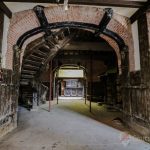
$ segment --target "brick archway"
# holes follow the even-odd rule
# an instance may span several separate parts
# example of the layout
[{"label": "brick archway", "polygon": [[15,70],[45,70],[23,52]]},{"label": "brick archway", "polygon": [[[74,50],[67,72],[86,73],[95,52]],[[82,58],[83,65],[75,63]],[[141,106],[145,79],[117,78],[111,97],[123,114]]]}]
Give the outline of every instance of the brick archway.
[{"label": "brick archway", "polygon": [[[52,6],[50,7],[45,8],[45,14],[49,23],[62,22],[68,21],[73,22],[79,22],[93,24],[98,25],[102,18],[104,14],[104,10],[96,7],[75,6],[70,6],[69,10],[68,11],[64,11],[63,6]],[[33,10],[26,10],[28,11],[19,12],[15,14],[14,15],[11,21],[11,22],[8,35],[8,47],[6,55],[6,65],[8,69],[12,69],[13,51],[13,45],[15,45],[19,37],[26,32],[30,30],[40,26],[39,22]],[[114,13],[113,17],[107,27],[107,28],[116,33],[124,40],[126,45],[128,45],[129,49],[129,65],[130,71],[134,70],[134,53],[132,36],[130,26],[128,22],[128,19],[122,16],[115,14]],[[121,60],[119,53],[119,49],[116,43],[113,39],[109,38],[105,35],[101,35],[101,37],[105,39],[114,49],[115,50],[118,57],[118,61],[120,64]],[[43,36],[45,34],[42,32],[27,39],[22,48],[22,55],[23,53],[25,48],[27,44],[39,37]]]}]

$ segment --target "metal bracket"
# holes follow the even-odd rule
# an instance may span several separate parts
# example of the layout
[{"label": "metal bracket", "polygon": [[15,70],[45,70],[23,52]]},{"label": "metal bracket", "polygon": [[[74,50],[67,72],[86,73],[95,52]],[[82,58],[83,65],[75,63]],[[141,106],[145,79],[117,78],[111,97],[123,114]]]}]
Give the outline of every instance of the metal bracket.
[{"label": "metal bracket", "polygon": [[108,36],[114,40],[115,40],[119,47],[120,51],[127,52],[128,52],[128,46],[126,46],[124,40],[116,33],[110,30],[106,29],[103,31],[104,36],[105,35]]},{"label": "metal bracket", "polygon": [[99,24],[99,30],[95,32],[95,36],[98,36],[103,33],[103,32],[106,28],[111,19],[113,15],[113,9],[111,8],[106,8],[104,9],[105,13],[102,19]]},{"label": "metal bracket", "polygon": [[45,15],[44,8],[44,6],[43,6],[38,5],[33,8],[33,9],[38,19],[40,24],[44,31],[46,35],[47,36],[49,36],[53,33],[49,30],[48,30],[47,26],[48,28],[49,24],[48,21]]}]

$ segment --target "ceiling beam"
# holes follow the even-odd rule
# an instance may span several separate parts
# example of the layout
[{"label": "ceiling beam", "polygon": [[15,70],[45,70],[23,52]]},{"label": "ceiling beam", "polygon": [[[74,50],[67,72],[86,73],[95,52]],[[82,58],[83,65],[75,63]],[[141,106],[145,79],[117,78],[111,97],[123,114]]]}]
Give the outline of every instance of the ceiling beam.
[{"label": "ceiling beam", "polygon": [[[88,5],[106,6],[122,7],[138,8],[142,7],[146,2],[138,1],[121,0],[91,0],[93,1],[89,0],[69,0],[69,4],[73,4]],[[5,2],[21,2],[36,3],[55,3],[53,4],[57,3],[58,0],[2,0]],[[59,3],[60,4],[64,3],[64,0],[60,0]]]},{"label": "ceiling beam", "polygon": [[150,9],[150,3],[148,0],[145,5],[138,9],[130,18],[131,24],[133,23],[141,16],[148,10]]},{"label": "ceiling beam", "polygon": [[8,7],[2,2],[0,2],[0,10],[9,18],[13,17],[12,16],[12,13]]},{"label": "ceiling beam", "polygon": [[71,51],[76,50],[82,50],[80,51],[88,50],[103,51],[112,51],[112,49],[107,43],[93,42],[83,42],[74,41],[70,42],[67,46],[67,43],[63,48],[63,50],[73,50]]}]

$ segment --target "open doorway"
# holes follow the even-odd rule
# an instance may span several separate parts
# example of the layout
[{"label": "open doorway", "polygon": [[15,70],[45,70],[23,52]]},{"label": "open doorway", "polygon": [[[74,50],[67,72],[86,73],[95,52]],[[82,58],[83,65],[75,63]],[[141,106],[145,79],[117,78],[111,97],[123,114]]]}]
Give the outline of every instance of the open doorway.
[{"label": "open doorway", "polygon": [[[116,52],[109,45],[106,41],[101,38],[96,36],[93,32],[86,30],[71,28],[59,31],[57,41],[60,40],[69,33],[69,35],[72,35],[70,39],[66,42],[56,54],[51,57],[46,61],[48,65],[45,66],[45,68],[40,65],[39,59],[41,60],[46,59],[49,52],[49,43],[44,42],[36,48],[33,43],[29,44],[26,51],[23,61],[20,84],[20,98],[23,102],[30,98],[29,102],[33,103],[33,94],[36,90],[37,95],[36,100],[37,106],[41,104],[41,101],[44,101],[62,98],[81,98],[85,100],[89,100],[91,102],[106,103],[110,105],[122,107],[122,103],[119,97],[119,84],[118,77],[119,71],[118,66],[119,68],[118,58]],[[37,71],[39,67],[40,72]],[[45,69],[41,70],[41,67]],[[45,89],[48,92],[44,92]],[[42,100],[44,96],[45,100]],[[40,39],[37,40],[40,41]],[[37,43],[37,41],[34,42]],[[36,76],[33,75],[36,74]]]},{"label": "open doorway", "polygon": [[83,67],[76,65],[63,65],[56,69],[55,73],[54,74],[54,79],[53,84],[54,84],[53,88],[54,90],[53,95],[54,93],[54,98],[63,99],[81,99],[85,98],[85,91],[84,93],[86,80],[86,75],[84,67]]}]

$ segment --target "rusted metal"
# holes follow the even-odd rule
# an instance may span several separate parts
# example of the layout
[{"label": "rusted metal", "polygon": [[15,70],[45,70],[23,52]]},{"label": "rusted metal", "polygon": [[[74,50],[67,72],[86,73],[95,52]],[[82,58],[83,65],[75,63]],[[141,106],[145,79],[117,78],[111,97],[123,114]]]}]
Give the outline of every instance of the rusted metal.
[{"label": "rusted metal", "polygon": [[47,37],[48,36],[52,34],[53,33],[49,30],[47,30],[48,23],[47,19],[45,15],[44,8],[44,6],[43,6],[37,5],[39,6],[35,6],[33,9],[40,23],[40,24],[44,31]]},{"label": "rusted metal", "polygon": [[50,62],[50,81],[49,94],[49,113],[51,111],[51,107],[52,95],[52,59]]},{"label": "rusted metal", "polygon": [[93,55],[91,52],[90,59],[90,100],[89,98],[90,102],[89,109],[91,113],[92,111],[92,106],[93,92],[93,56],[91,55]]},{"label": "rusted metal", "polygon": [[[70,28],[85,29],[89,29],[94,31],[98,31],[99,29],[99,25],[92,24],[88,23],[76,22],[59,22],[55,23],[50,23],[47,28],[47,29],[51,30],[53,29]],[[27,31],[27,32],[20,36],[16,44],[17,44],[19,48],[21,48],[26,40],[34,35],[35,35],[39,33],[44,32],[44,29],[42,27],[38,27],[36,28],[35,28],[31,30]],[[110,37],[111,38],[112,38],[116,41],[120,48],[121,51],[125,45],[124,40],[116,33],[110,30],[106,29],[104,30],[103,30],[102,34],[104,34]]]},{"label": "rusted metal", "polygon": [[105,29],[103,32],[103,34],[113,39],[114,40],[115,40],[119,47],[120,51],[124,51],[126,48],[126,46],[124,40],[120,37],[121,36],[116,33],[108,29]]},{"label": "rusted metal", "polygon": [[56,86],[57,90],[56,93],[57,91],[56,99],[57,97],[57,105],[59,102],[59,80],[57,83],[57,88]]}]

